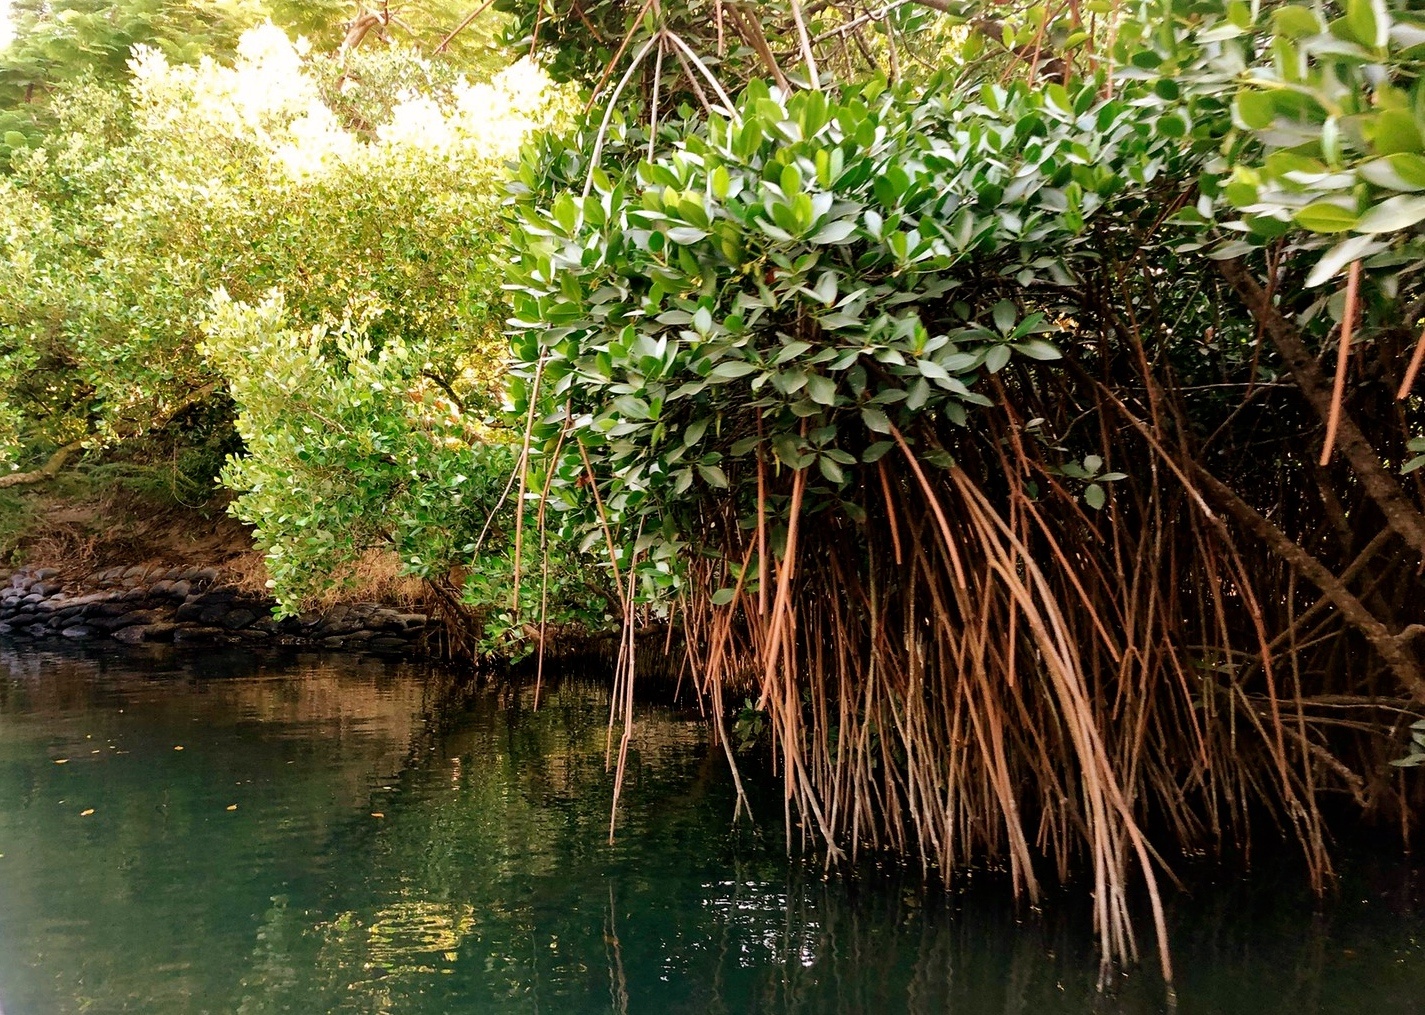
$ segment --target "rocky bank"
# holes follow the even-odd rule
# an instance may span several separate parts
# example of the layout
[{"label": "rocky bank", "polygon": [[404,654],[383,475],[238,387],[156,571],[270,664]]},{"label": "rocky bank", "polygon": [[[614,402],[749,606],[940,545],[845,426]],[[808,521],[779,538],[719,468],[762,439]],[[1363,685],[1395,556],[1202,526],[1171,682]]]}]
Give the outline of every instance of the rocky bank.
[{"label": "rocky bank", "polygon": [[69,579],[53,568],[25,568],[8,575],[0,571],[0,638],[89,640],[112,639],[125,643],[170,642],[197,645],[237,644],[307,646],[408,655],[425,654],[438,633],[439,624],[426,614],[403,611],[373,603],[341,603],[323,611],[282,619],[272,616],[272,600],[222,583],[220,571],[210,567],[139,565],[109,568]]}]

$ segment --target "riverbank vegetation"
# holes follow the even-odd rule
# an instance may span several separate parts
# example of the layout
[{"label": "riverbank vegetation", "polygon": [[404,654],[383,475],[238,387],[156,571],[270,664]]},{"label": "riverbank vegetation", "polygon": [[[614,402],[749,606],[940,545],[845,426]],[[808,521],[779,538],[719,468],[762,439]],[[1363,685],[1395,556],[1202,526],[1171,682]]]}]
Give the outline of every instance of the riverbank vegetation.
[{"label": "riverbank vegetation", "polygon": [[836,858],[891,849],[948,875],[974,863],[1002,864],[1032,901],[1047,878],[1092,877],[1106,962],[1137,956],[1130,897],[1143,884],[1155,911],[1175,853],[1293,840],[1316,887],[1331,883],[1329,814],[1368,818],[1410,837],[1420,793],[1419,572],[1425,539],[1420,406],[1425,202],[1425,20],[1395,2],[896,3],[510,3],[471,19],[519,60],[496,72],[485,43],[453,56],[428,42],[349,43],[298,44],[272,25],[241,34],[230,58],[188,64],[170,48],[138,49],[126,74],[48,81],[39,113],[12,96],[11,168],[0,186],[0,447],[14,487],[157,432],[187,434],[194,476],[223,483],[263,551],[282,608],[293,609],[374,547],[394,552],[470,629],[472,655],[534,652],[552,625],[619,637],[617,780],[632,739],[640,643],[656,638],[700,693],[735,771],[734,720],[785,782],[785,834]]}]

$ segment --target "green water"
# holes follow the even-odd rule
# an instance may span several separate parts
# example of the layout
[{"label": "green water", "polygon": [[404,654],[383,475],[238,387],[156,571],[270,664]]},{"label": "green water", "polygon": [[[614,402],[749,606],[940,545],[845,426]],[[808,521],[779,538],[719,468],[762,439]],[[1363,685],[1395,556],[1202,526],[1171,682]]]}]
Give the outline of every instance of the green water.
[{"label": "green water", "polygon": [[[709,751],[696,716],[653,707],[643,710],[615,843],[607,843],[611,782],[604,769],[607,693],[569,673],[534,711],[530,693],[454,692],[439,671],[341,656],[67,654],[0,647],[0,1009],[7,1015],[322,1012],[460,1013],[905,1012],[1011,1015],[1163,1011],[1165,994],[1153,974],[1140,971],[1100,995],[1083,901],[1067,895],[1046,918],[1030,918],[1005,903],[998,886],[953,896],[924,891],[915,875],[892,869],[826,882],[815,866],[786,859],[775,800],[759,804],[764,831],[730,829],[732,795],[720,755]],[[1299,890],[1299,873],[1286,861],[1173,900],[1171,912],[1182,1014],[1425,1013],[1425,879],[1405,864],[1345,862],[1342,894],[1322,909]]]}]

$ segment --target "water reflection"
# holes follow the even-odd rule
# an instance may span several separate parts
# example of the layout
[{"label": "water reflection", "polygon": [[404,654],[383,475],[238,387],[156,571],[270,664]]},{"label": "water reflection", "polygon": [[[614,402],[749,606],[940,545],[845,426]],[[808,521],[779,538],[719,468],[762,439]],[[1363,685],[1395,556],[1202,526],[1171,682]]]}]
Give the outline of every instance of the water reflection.
[{"label": "water reflection", "polygon": [[[682,1012],[1005,1013],[1159,1012],[1163,995],[1149,974],[1127,979],[1113,996],[1098,995],[1083,900],[1066,895],[1052,920],[1018,921],[997,889],[947,897],[922,890],[915,874],[890,869],[836,882],[782,854],[779,801],[763,801],[772,829],[729,828],[733,797],[718,754],[708,750],[697,717],[653,708],[643,710],[616,842],[606,842],[611,786],[604,765],[607,695],[595,684],[566,678],[535,712],[524,694],[461,693],[437,670],[348,657],[142,654],[93,656],[0,649],[0,1007],[10,1015],[80,1012],[215,1013]],[[1182,1013],[1425,1012],[1418,878],[1397,866],[1373,882],[1365,866],[1346,879],[1366,904],[1346,898],[1318,919],[1286,869],[1174,902]]]}]

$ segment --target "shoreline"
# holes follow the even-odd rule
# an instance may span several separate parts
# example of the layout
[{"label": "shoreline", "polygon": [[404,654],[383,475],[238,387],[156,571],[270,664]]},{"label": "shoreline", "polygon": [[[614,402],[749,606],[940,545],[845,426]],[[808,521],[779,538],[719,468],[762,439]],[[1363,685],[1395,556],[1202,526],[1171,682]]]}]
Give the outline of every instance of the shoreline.
[{"label": "shoreline", "polygon": [[193,646],[261,644],[429,657],[443,627],[432,615],[372,602],[347,602],[281,619],[272,615],[273,599],[239,588],[214,567],[138,565],[108,567],[71,579],[52,567],[23,567],[11,573],[0,571],[0,638],[20,643],[60,640],[80,643],[113,640],[124,644],[171,643]]}]

